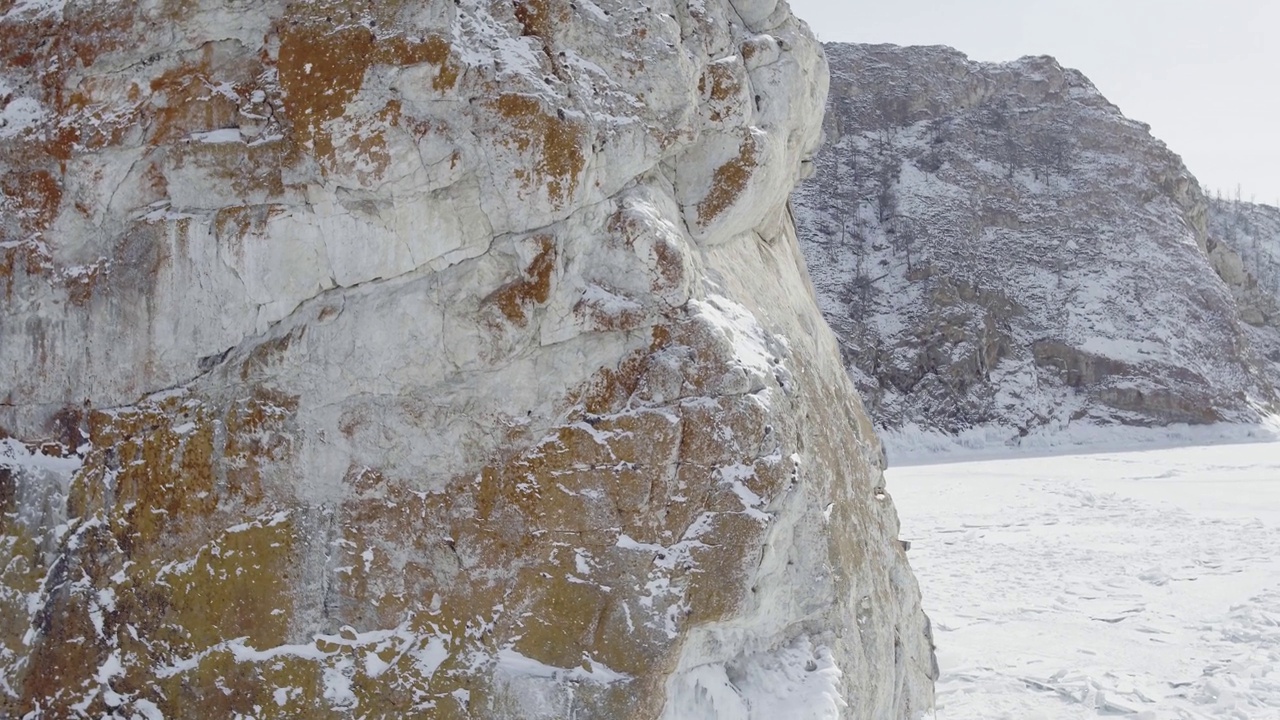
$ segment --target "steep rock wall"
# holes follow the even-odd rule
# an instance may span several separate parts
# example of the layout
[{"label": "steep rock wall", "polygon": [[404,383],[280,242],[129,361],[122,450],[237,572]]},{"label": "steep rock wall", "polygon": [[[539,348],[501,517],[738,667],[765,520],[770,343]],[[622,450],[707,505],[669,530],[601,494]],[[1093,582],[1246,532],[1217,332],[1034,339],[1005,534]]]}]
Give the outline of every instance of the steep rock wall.
[{"label": "steep rock wall", "polygon": [[762,0],[632,3],[584,0],[407,2],[162,2],[0,2],[0,278],[6,310],[0,315],[0,715],[20,717],[215,717],[770,718],[780,706],[830,718],[913,717],[930,704],[930,640],[881,476],[878,444],[813,301],[785,200],[817,141],[828,76],[820,47],[784,4]]},{"label": "steep rock wall", "polygon": [[1086,78],[1048,58],[1027,58],[1007,64],[976,63],[950,48],[828,44],[833,79],[825,128],[829,141],[816,159],[817,174],[794,194],[801,238],[822,308],[839,337],[847,364],[879,425],[892,428],[914,425],[947,434],[982,427],[1001,438],[1061,430],[1076,423],[1146,425],[1250,420],[1274,400],[1273,386],[1261,368],[1222,260],[1210,252],[1209,203],[1178,157],[1102,97]]},{"label": "steep rock wall", "polygon": [[1235,296],[1245,328],[1274,386],[1280,387],[1280,208],[1260,204],[1220,199],[1210,199],[1208,211],[1209,254],[1218,272]]}]

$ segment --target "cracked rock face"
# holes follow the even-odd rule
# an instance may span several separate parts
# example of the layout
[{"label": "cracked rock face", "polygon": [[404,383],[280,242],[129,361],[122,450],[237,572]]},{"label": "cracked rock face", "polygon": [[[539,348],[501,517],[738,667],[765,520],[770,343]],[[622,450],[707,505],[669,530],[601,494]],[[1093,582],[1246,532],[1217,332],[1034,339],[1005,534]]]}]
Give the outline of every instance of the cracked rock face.
[{"label": "cracked rock face", "polygon": [[1280,208],[1248,202],[1218,198],[1209,200],[1207,223],[1209,234],[1207,249],[1215,268],[1235,297],[1245,329],[1253,346],[1261,357],[1263,366],[1274,386],[1280,387]]},{"label": "cracked rock face", "polygon": [[826,128],[829,141],[815,161],[817,172],[794,196],[801,238],[824,313],[840,339],[846,362],[878,425],[894,429],[912,426],[951,433],[980,428],[990,440],[1064,429],[1072,423],[1154,425],[1252,420],[1276,396],[1243,312],[1243,280],[1210,237],[1208,201],[1176,155],[1100,95],[1085,77],[1042,56],[1003,64],[978,63],[949,48],[829,44],[832,82]]},{"label": "cracked rock face", "polygon": [[880,473],[879,448],[811,295],[786,198],[818,140],[828,72],[819,45],[783,3],[751,0],[632,3],[584,0],[407,2],[19,2],[0,3],[0,429],[0,715],[20,717],[208,717],[763,718],[798,707],[810,718],[914,717],[931,703],[930,642]]}]

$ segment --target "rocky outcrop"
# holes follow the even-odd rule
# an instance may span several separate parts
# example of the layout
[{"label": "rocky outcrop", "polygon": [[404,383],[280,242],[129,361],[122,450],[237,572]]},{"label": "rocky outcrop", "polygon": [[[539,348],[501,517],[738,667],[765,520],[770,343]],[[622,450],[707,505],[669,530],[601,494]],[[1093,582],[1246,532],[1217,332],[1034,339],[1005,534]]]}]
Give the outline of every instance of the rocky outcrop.
[{"label": "rocky outcrop", "polygon": [[0,283],[5,305],[0,317],[0,715],[33,718],[103,717],[768,718],[781,706],[815,718],[913,717],[931,701],[930,641],[880,472],[880,450],[807,285],[786,198],[818,140],[828,72],[818,45],[782,2],[739,0],[631,4],[614,0],[462,0],[453,3],[105,2],[0,2]]},{"label": "rocky outcrop", "polygon": [[1264,367],[1274,386],[1280,387],[1280,208],[1248,202],[1214,199],[1209,202],[1208,223],[1208,251],[1215,268],[1233,294],[1252,345],[1262,357]]},{"label": "rocky outcrop", "polygon": [[1103,98],[1084,76],[1042,56],[1004,64],[976,63],[950,48],[828,44],[833,79],[826,125],[828,143],[816,159],[817,173],[794,196],[800,234],[822,308],[840,338],[847,364],[878,424],[892,429],[911,425],[948,434],[983,427],[1002,439],[1060,430],[1074,424],[1158,425],[1250,420],[1275,397],[1242,318],[1247,314],[1210,236],[1208,202],[1177,156]]}]

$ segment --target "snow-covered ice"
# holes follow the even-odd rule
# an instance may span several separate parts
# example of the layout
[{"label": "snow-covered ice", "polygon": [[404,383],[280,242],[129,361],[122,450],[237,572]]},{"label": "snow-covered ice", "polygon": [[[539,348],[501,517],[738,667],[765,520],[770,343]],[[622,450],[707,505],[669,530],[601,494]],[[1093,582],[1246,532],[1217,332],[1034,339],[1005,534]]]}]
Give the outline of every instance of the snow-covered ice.
[{"label": "snow-covered ice", "polygon": [[932,619],[941,671],[934,715],[938,720],[1127,717],[1155,720],[1217,718],[1257,720],[1280,717],[1280,442],[1105,454],[1007,459],[891,468],[888,483],[902,518],[902,534]]}]

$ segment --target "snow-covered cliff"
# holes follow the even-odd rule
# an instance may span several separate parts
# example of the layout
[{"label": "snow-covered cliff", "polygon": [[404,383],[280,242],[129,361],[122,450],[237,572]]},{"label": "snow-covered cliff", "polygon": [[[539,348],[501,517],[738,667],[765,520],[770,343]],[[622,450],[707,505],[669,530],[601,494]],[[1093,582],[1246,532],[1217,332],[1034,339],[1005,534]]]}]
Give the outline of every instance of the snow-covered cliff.
[{"label": "snow-covered cliff", "polygon": [[1275,387],[1280,387],[1280,208],[1248,202],[1214,199],[1208,204],[1209,255],[1235,297],[1247,332],[1254,347],[1262,359],[1263,366]]},{"label": "snow-covered cliff", "polygon": [[809,289],[786,201],[818,139],[828,75],[819,45],[783,3],[772,0],[544,0],[362,3],[351,0],[91,2],[0,2],[0,615],[0,717],[774,718],[781,707],[815,718],[909,718],[931,701],[931,643],[880,471],[882,454]]},{"label": "snow-covered cliff", "polygon": [[799,233],[824,313],[839,336],[845,359],[878,424],[890,428],[913,426],[948,433],[977,429],[996,441],[1083,425],[1158,425],[1250,420],[1275,397],[1220,260],[1211,256],[1207,200],[1178,157],[1150,135],[1146,126],[1123,117],[1082,75],[1041,56],[1004,64],[980,64],[949,48],[828,44],[833,79],[826,128],[828,142],[816,160],[817,172],[794,196]]}]

